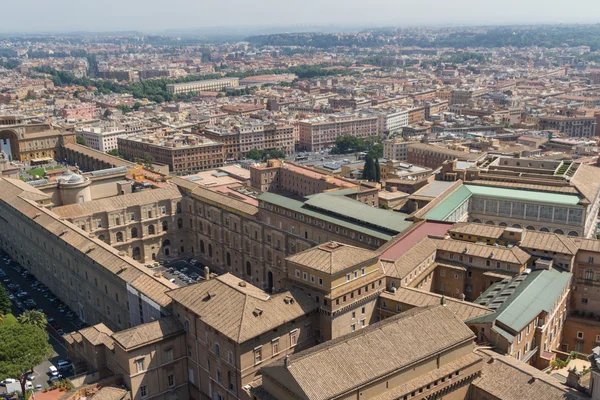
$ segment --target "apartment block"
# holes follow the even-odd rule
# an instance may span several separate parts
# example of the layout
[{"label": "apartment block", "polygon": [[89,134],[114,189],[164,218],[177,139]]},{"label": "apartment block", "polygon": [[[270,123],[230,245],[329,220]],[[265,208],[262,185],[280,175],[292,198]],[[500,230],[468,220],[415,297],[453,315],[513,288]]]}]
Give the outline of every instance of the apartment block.
[{"label": "apartment block", "polygon": [[407,141],[401,138],[395,138],[383,141],[384,151],[384,158],[389,160],[408,161],[408,146],[417,143],[416,141]]},{"label": "apartment block", "polygon": [[566,134],[570,137],[592,137],[596,136],[596,129],[597,121],[595,117],[580,117],[558,116],[547,116],[543,117],[540,117],[538,121],[538,128],[541,130],[556,130],[562,133]]},{"label": "apartment block", "polygon": [[337,137],[346,135],[362,138],[378,135],[378,117],[373,115],[347,114],[333,114],[335,115],[324,116],[302,121],[299,124],[299,148],[308,151],[321,151],[333,146]]},{"label": "apartment block", "polygon": [[132,160],[139,160],[143,162],[149,158],[154,162],[169,165],[169,170],[175,174],[189,174],[203,170],[217,168],[223,166],[224,161],[223,144],[200,136],[179,132],[161,131],[148,134],[131,135],[117,140],[119,152],[126,158]]},{"label": "apartment block", "polygon": [[220,79],[212,79],[200,81],[187,82],[183,83],[167,84],[167,89],[168,93],[178,95],[176,94],[196,93],[202,91],[219,91],[225,88],[235,87],[239,86],[239,78],[222,78]]}]

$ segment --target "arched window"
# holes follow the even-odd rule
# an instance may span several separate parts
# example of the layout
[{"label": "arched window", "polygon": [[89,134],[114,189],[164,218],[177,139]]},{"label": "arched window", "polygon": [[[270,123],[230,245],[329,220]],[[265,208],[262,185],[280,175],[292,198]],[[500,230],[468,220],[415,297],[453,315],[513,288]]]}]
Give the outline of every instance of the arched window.
[{"label": "arched window", "polygon": [[487,220],[486,225],[494,225],[496,224],[492,221],[488,221]]},{"label": "arched window", "polygon": [[105,242],[106,240],[104,235],[100,235],[99,234],[98,239]]},{"label": "arched window", "polygon": [[570,231],[568,234],[568,236],[576,237],[579,236],[578,232],[574,231]]},{"label": "arched window", "polygon": [[507,227],[508,225],[506,224],[508,223],[503,222],[499,223],[499,226],[503,227]]},{"label": "arched window", "polygon": [[168,232],[168,223],[167,221],[163,221],[162,224],[162,230],[166,232],[167,230]]},{"label": "arched window", "polygon": [[559,234],[564,234],[564,231],[560,230],[561,229],[558,229],[554,230],[554,233]]},{"label": "arched window", "polygon": [[166,239],[168,240],[164,240],[162,246],[165,247],[170,246],[170,240]]},{"label": "arched window", "polygon": [[155,233],[155,229],[154,225],[149,225],[148,227],[148,231],[149,235],[154,235]]},{"label": "arched window", "polygon": [[227,266],[231,266],[231,256],[229,252],[227,252],[226,255],[226,262]]},{"label": "arched window", "polygon": [[249,277],[250,276],[252,275],[252,267],[250,261],[247,261],[246,266],[246,273]]},{"label": "arched window", "polygon": [[518,224],[515,224],[511,227],[515,228],[520,229],[522,228],[522,226]]},{"label": "arched window", "polygon": [[545,227],[541,227],[540,230],[540,232],[549,232],[549,229]]},{"label": "arched window", "polygon": [[525,228],[530,231],[535,231],[535,227],[530,225]]},{"label": "arched window", "polygon": [[177,222],[178,228],[178,229],[182,229],[183,227],[183,222],[181,218],[179,218]]},{"label": "arched window", "polygon": [[138,232],[136,227],[135,227],[131,229],[131,238],[137,238],[138,236]]},{"label": "arched window", "polygon": [[585,279],[590,281],[593,280],[594,276],[594,272],[593,269],[586,269],[585,272]]},{"label": "arched window", "polygon": [[200,252],[203,254],[205,254],[205,246],[203,240],[201,240],[200,243]]},{"label": "arched window", "polygon": [[116,241],[119,242],[123,242],[123,233],[121,232],[117,232],[116,235]]},{"label": "arched window", "polygon": [[140,248],[139,247],[135,247],[132,252],[132,257],[134,260],[138,260],[140,258],[141,252]]},{"label": "arched window", "polygon": [[481,223],[481,220],[477,219],[475,219],[471,222],[476,223]]},{"label": "arched window", "polygon": [[209,243],[208,246],[208,254],[211,259],[212,257],[212,244]]}]

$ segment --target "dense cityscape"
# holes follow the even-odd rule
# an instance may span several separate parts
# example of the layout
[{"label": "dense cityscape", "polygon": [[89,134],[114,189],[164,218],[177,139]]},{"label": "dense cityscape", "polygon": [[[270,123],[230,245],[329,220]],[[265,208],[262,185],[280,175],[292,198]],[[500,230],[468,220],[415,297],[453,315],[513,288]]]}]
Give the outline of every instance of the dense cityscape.
[{"label": "dense cityscape", "polygon": [[211,36],[126,33],[80,34],[4,34],[0,41],[0,398],[135,400],[441,399],[458,400],[600,399],[600,25],[521,25],[509,26],[382,28],[358,30]]}]

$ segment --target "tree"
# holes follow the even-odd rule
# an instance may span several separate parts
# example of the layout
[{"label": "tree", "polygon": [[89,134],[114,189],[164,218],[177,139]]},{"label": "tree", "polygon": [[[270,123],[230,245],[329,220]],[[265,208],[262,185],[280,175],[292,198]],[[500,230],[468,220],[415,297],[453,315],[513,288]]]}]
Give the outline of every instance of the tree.
[{"label": "tree", "polygon": [[88,146],[87,141],[84,136],[77,136],[76,139],[76,143],[84,146]]},{"label": "tree", "polygon": [[379,160],[378,158],[375,158],[375,181],[379,183],[380,181],[381,183],[381,171],[380,167]]},{"label": "tree", "polygon": [[33,325],[43,330],[47,329],[46,328],[47,322],[45,314],[41,312],[35,310],[31,310],[23,313],[18,317],[18,321],[22,324],[26,324]]},{"label": "tree", "polygon": [[26,381],[29,374],[33,373],[33,368],[52,355],[53,351],[48,341],[48,334],[43,330],[34,325],[26,324],[0,325],[0,380],[8,378],[18,378],[21,385],[22,393],[26,393]]},{"label": "tree", "polygon": [[246,153],[246,158],[259,161],[260,160],[262,160],[262,156],[263,156],[262,152],[255,147],[256,148],[252,148],[249,152]]},{"label": "tree", "polygon": [[375,163],[373,159],[369,153],[365,157],[365,163],[363,169],[363,173],[362,178],[366,180],[370,181],[374,180],[376,176],[375,168]]},{"label": "tree", "polygon": [[9,299],[3,286],[0,286],[0,315],[3,316],[11,312],[11,302]]},{"label": "tree", "polygon": [[153,157],[150,154],[146,153],[145,152],[145,156],[143,164],[145,169],[151,170],[153,169],[153,165],[154,161]]},{"label": "tree", "polygon": [[118,149],[113,149],[107,152],[107,154],[117,157],[122,158],[124,157],[119,153]]}]

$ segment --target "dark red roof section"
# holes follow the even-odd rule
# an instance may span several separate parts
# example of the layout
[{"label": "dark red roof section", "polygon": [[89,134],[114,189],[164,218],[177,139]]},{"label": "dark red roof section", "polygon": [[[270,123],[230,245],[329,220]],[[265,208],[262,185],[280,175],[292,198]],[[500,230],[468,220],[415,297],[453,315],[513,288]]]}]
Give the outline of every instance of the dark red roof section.
[{"label": "dark red roof section", "polygon": [[451,223],[447,223],[424,221],[408,232],[407,232],[399,238],[382,252],[380,258],[394,260],[398,258],[423,238],[428,235],[443,236],[446,234],[453,224]]}]

